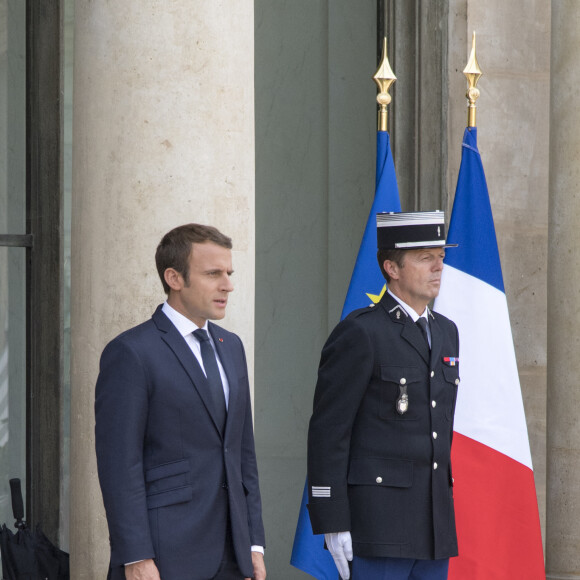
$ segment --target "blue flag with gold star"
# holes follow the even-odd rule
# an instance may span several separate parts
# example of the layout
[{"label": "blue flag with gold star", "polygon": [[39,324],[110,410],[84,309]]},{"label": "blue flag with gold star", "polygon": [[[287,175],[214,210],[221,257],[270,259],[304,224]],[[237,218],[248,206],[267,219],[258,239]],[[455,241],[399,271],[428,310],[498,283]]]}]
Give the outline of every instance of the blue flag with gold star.
[{"label": "blue flag with gold star", "polygon": [[393,160],[390,149],[389,134],[380,130],[377,134],[377,152],[376,185],[374,201],[367,222],[341,315],[341,320],[355,309],[368,306],[372,302],[376,303],[386,287],[384,278],[378,265],[377,258],[376,214],[383,212],[400,212],[401,208]]},{"label": "blue flag with gold star", "polygon": [[[377,262],[376,214],[383,212],[400,212],[401,209],[393,159],[391,154],[389,134],[384,131],[377,131],[377,142],[376,184],[374,201],[370,211],[341,315],[341,320],[355,309],[368,306],[379,301],[386,289],[385,281]],[[318,580],[337,580],[339,576],[330,553],[324,549],[324,535],[313,535],[306,504],[308,500],[307,485],[305,485],[290,563],[295,567],[311,575]]]}]

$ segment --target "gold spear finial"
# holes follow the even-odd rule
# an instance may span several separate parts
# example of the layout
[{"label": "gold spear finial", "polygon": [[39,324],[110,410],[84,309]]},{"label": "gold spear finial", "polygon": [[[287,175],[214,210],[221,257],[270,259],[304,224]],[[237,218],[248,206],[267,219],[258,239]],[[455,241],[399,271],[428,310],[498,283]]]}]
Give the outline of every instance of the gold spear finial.
[{"label": "gold spear finial", "polygon": [[466,95],[468,102],[468,127],[476,127],[476,101],[480,95],[480,91],[476,88],[479,79],[483,74],[478,64],[476,56],[476,36],[474,30],[472,40],[472,47],[468,63],[463,72],[467,78],[469,86]]},{"label": "gold spear finial", "polygon": [[383,46],[383,50],[380,64],[373,78],[379,89],[379,93],[376,98],[380,108],[378,114],[378,131],[387,131],[387,106],[391,101],[391,97],[388,92],[392,84],[397,80],[391,68],[387,56],[387,40],[385,36]]}]

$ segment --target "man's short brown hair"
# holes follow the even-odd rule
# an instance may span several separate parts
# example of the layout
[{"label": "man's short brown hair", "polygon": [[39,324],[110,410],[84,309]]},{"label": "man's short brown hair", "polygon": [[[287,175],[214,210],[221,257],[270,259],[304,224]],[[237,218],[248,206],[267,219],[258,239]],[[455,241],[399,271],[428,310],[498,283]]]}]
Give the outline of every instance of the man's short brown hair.
[{"label": "man's short brown hair", "polygon": [[381,271],[387,282],[387,285],[390,281],[390,278],[384,268],[384,262],[387,260],[394,262],[401,268],[403,267],[404,263],[405,255],[407,250],[399,249],[380,249],[377,253],[377,258]]},{"label": "man's short brown hair", "polygon": [[189,259],[194,242],[199,244],[210,242],[228,249],[232,249],[232,240],[212,226],[191,223],[177,227],[165,234],[157,247],[155,258],[157,270],[164,288],[165,293],[169,294],[170,288],[164,279],[164,272],[169,268],[173,268],[183,276],[185,283],[189,284]]}]

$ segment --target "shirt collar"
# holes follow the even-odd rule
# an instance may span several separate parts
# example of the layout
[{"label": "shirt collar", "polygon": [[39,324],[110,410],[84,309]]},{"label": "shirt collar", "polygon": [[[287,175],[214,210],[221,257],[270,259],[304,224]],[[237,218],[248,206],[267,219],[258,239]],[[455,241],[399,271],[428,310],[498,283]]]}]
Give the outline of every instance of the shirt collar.
[{"label": "shirt collar", "polygon": [[423,314],[419,315],[416,311],[388,289],[387,288],[388,293],[401,305],[414,322],[417,322],[418,319],[422,317],[429,321],[429,310],[428,305],[424,310]]},{"label": "shirt collar", "polygon": [[[185,337],[199,328],[195,323],[177,311],[166,302],[162,306],[162,311],[167,316],[177,329],[180,334]],[[208,332],[208,321],[207,320],[202,328]]]}]

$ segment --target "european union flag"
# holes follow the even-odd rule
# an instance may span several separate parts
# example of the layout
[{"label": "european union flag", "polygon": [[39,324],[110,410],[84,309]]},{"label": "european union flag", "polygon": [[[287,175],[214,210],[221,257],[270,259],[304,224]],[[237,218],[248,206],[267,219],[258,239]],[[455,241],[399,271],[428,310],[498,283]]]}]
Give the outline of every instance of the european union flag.
[{"label": "european union flag", "polygon": [[380,294],[385,285],[385,281],[377,262],[376,214],[383,212],[400,212],[401,208],[393,160],[390,148],[389,134],[380,130],[377,134],[377,157],[375,198],[367,222],[342,312],[341,320],[355,309],[368,306],[371,302],[369,294]]},{"label": "european union flag", "polygon": [[[385,282],[377,262],[376,214],[383,212],[400,212],[401,210],[394,165],[390,147],[389,133],[380,130],[377,134],[377,154],[375,198],[367,222],[340,319],[342,319],[355,309],[368,306],[379,299],[385,289]],[[329,552],[324,549],[324,535],[313,535],[306,505],[308,500],[307,483],[304,490],[290,564],[319,580],[337,580],[338,576],[337,569]]]}]

